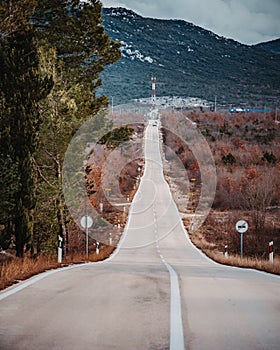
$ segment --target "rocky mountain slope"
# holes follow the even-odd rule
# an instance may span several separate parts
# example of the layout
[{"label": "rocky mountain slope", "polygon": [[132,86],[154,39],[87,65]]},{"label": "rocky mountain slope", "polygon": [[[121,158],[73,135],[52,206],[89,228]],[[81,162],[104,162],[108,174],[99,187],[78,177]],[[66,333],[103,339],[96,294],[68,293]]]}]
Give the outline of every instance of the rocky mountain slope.
[{"label": "rocky mountain slope", "polygon": [[262,43],[256,45],[256,47],[261,48],[274,53],[279,54],[280,54],[280,39],[275,39],[277,40],[274,40]]},{"label": "rocky mountain slope", "polygon": [[102,76],[104,84],[99,93],[104,93],[114,100],[114,104],[120,104],[132,99],[143,97],[149,97],[151,93],[151,76],[157,76],[157,96],[188,96],[199,97],[212,102],[216,95],[218,103],[228,106],[233,105],[245,105],[249,107],[260,107],[269,106],[274,107],[277,102],[280,91],[280,56],[259,46],[249,46],[217,35],[212,32],[182,20],[165,20],[145,18],[129,10],[122,8],[103,8],[103,20],[106,31],[112,38],[122,43],[122,59],[107,69]]}]

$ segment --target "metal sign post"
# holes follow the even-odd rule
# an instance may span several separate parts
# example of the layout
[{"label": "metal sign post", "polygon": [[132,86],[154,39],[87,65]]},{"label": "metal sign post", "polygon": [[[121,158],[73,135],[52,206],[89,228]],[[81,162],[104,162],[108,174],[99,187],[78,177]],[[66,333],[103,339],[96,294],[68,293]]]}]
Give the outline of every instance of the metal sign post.
[{"label": "metal sign post", "polygon": [[248,229],[248,223],[244,220],[239,220],[236,224],[236,229],[240,234],[240,252],[241,260],[243,257],[243,233],[245,233]]},{"label": "metal sign post", "polygon": [[92,226],[93,222],[92,218],[89,216],[84,216],[82,217],[80,222],[82,227],[85,228],[86,236],[86,259],[88,259],[88,228],[90,228]]}]

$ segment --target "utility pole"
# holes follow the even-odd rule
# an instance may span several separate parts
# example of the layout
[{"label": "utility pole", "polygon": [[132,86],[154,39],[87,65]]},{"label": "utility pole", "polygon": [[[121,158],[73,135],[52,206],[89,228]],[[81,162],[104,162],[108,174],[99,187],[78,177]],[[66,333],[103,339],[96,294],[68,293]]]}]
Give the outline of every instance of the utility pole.
[{"label": "utility pole", "polygon": [[114,111],[114,96],[112,96],[111,99],[112,103],[111,101],[111,110],[113,114]]},{"label": "utility pole", "polygon": [[156,104],[156,77],[153,76],[151,79],[152,81],[152,106],[154,107]]},{"label": "utility pole", "polygon": [[217,96],[215,95],[214,109],[214,112],[216,112],[217,108]]}]

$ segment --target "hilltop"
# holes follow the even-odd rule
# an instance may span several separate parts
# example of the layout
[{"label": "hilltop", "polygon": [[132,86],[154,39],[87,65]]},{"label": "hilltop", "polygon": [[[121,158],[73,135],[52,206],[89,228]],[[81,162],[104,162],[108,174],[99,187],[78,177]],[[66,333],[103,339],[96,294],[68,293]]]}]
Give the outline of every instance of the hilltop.
[{"label": "hilltop", "polygon": [[148,18],[143,17],[130,10],[122,8],[103,8],[103,21],[106,32],[113,39],[122,43],[122,56],[121,60],[108,68],[102,76],[104,84],[99,92],[107,94],[110,98],[114,97],[114,103],[123,103],[135,98],[144,97],[149,97],[151,86],[150,82],[152,74],[157,77],[157,96],[191,96],[213,101],[216,95],[219,103],[229,106],[233,104],[245,104],[249,106],[275,106],[280,93],[280,56],[259,46],[248,46],[233,40],[222,37],[212,32],[182,20],[167,20]]}]

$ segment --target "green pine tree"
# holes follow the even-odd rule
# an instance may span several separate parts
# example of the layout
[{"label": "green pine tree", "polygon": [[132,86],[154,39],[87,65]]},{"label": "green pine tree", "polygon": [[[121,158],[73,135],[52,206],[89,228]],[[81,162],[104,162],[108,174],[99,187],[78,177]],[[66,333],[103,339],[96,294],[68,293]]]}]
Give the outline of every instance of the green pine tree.
[{"label": "green pine tree", "polygon": [[65,85],[76,83],[88,84],[88,88],[91,92],[92,107],[96,111],[109,102],[103,97],[97,99],[95,94],[96,88],[102,84],[101,80],[99,76],[106,66],[112,64],[120,58],[120,43],[111,40],[104,30],[102,23],[102,3],[98,0],[91,0],[86,2],[82,2],[78,0],[64,0],[60,1],[42,0],[38,3],[33,20],[43,39],[47,38],[48,44],[56,50],[58,61],[58,69],[61,79]]},{"label": "green pine tree", "polygon": [[[70,219],[69,214],[65,206],[62,188],[62,167],[64,159],[64,154],[75,132],[85,121],[92,118],[103,107],[107,105],[108,99],[104,96],[96,97],[96,89],[101,83],[99,75],[106,65],[114,62],[120,57],[119,44],[112,41],[104,32],[101,15],[101,4],[98,0],[82,4],[78,1],[41,1],[36,10],[34,17],[34,21],[40,32],[41,42],[41,67],[44,75],[51,75],[54,80],[54,87],[50,95],[41,105],[41,111],[45,118],[40,130],[40,145],[36,157],[36,161],[39,177],[38,195],[40,199],[37,203],[35,219],[35,244],[38,252],[52,240],[58,234],[64,239],[64,254],[67,254],[68,229],[67,224]],[[42,238],[42,232],[48,233]]]}]

